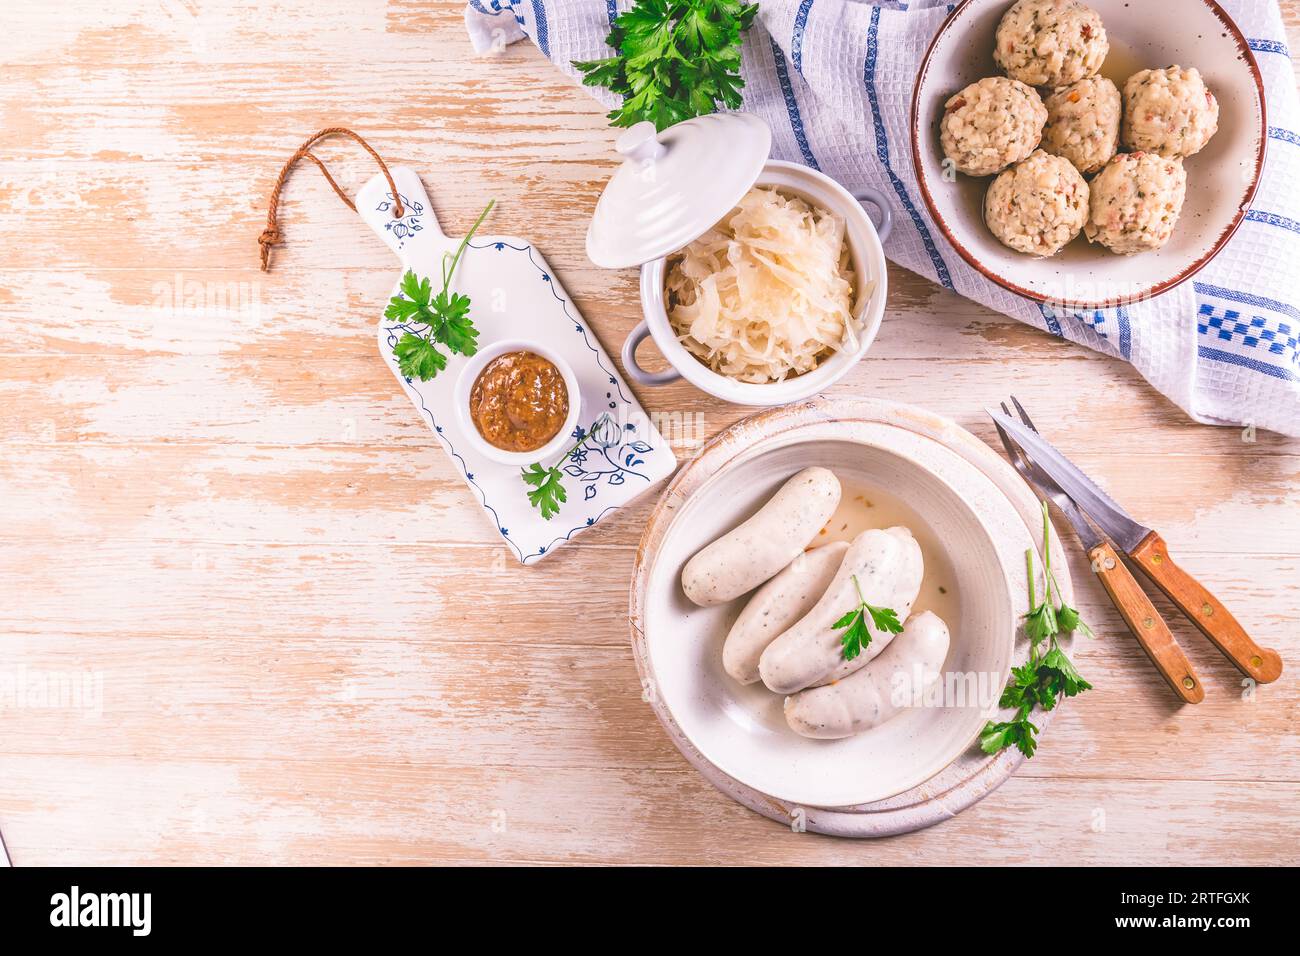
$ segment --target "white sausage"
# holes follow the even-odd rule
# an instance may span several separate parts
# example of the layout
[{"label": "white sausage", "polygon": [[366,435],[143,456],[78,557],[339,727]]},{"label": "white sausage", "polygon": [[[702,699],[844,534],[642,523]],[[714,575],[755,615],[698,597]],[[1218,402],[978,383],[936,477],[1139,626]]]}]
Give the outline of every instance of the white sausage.
[{"label": "white sausage", "polygon": [[[842,660],[842,632],[833,628],[833,623],[864,600],[873,606],[886,607],[893,598],[897,581],[904,569],[904,549],[900,538],[878,529],[869,529],[856,537],[826,592],[809,613],[771,643],[760,657],[760,675],[765,685],[775,693],[790,694],[810,686],[832,672]],[[861,653],[870,659],[884,649],[893,635],[877,631],[868,619],[867,625],[873,639]],[[861,587],[861,599],[854,578]]]},{"label": "white sausage", "polygon": [[[924,575],[924,564],[921,550],[910,530],[902,526],[886,529],[886,533],[895,536],[903,546],[903,567],[895,583],[895,590],[889,602],[880,606],[894,609],[900,623],[905,623],[918,596]],[[871,654],[863,653],[851,660],[840,660],[835,669],[814,684],[818,686],[844,679],[870,662],[874,654],[883,650],[883,645]]]},{"label": "white sausage", "polygon": [[936,614],[926,611],[909,621],[903,631],[884,653],[848,678],[833,684],[807,690],[785,699],[785,715],[789,726],[801,736],[824,739],[843,738],[878,726],[922,699],[922,695],[939,680],[950,642],[949,628]]},{"label": "white sausage", "polygon": [[769,643],[805,615],[823,594],[833,578],[849,547],[848,542],[839,541],[801,553],[786,568],[760,588],[749,601],[736,620],[726,638],[723,649],[723,665],[727,673],[742,684],[754,683],[760,679],[758,665],[760,656]]},{"label": "white sausage", "polygon": [[712,606],[732,600],[769,580],[790,563],[814,540],[839,503],[841,492],[840,483],[833,473],[822,467],[810,467],[799,472],[789,479],[757,513],[733,530],[708,545],[687,562],[682,573],[682,586],[687,597],[697,605]]}]

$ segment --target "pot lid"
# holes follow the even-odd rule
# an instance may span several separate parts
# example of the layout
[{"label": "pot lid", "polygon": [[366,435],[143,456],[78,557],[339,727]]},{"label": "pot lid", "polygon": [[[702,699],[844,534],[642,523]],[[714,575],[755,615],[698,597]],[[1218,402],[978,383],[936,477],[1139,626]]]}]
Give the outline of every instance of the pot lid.
[{"label": "pot lid", "polygon": [[619,136],[614,147],[625,158],[599,198],[587,236],[587,256],[604,269],[636,266],[673,253],[712,228],[752,188],[769,156],[772,133],[761,119],[749,113],[716,113],[689,119],[657,133],[653,123],[646,121],[634,125]]}]

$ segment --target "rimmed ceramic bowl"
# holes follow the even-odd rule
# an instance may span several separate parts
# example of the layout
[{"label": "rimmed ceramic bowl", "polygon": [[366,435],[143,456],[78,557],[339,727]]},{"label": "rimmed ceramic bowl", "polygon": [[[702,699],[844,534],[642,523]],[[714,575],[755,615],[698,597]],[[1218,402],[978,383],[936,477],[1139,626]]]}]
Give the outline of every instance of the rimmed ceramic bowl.
[{"label": "rimmed ceramic bowl", "polygon": [[912,708],[875,729],[840,741],[811,740],[795,734],[784,721],[782,697],[757,684],[740,686],[721,667],[721,645],[745,598],[714,608],[696,608],[681,591],[680,571],[692,554],[754,513],[789,476],[815,463],[832,469],[848,488],[885,490],[925,525],[913,529],[919,540],[937,542],[956,591],[956,611],[951,615],[952,644],[943,670],[981,681],[994,700],[1005,682],[1013,654],[1018,617],[1024,608],[1024,523],[1003,493],[982,473],[954,451],[916,433],[886,424],[854,422],[765,442],[722,467],[678,509],[652,555],[643,555],[637,578],[645,580],[641,624],[655,695],[682,733],[707,761],[738,782],[772,798],[812,807],[844,807],[865,804],[907,791],[937,774],[973,744],[988,715],[985,702],[972,693],[961,707],[951,696],[940,706]]},{"label": "rimmed ceramic bowl", "polygon": [[[623,364],[630,378],[642,385],[662,385],[683,377],[710,395],[738,404],[754,406],[782,405],[823,391],[845,376],[869,349],[880,328],[887,298],[887,277],[883,243],[892,229],[892,215],[887,199],[875,189],[864,188],[852,193],[824,174],[800,164],[771,160],[765,163],[754,186],[770,186],[832,212],[844,219],[855,276],[854,315],[860,327],[857,349],[837,352],[811,371],[778,383],[745,383],[715,372],[693,355],[678,340],[666,312],[664,288],[667,258],[656,259],[642,266],[640,281],[641,300],[645,318],[626,338],[622,351]],[[650,336],[672,367],[660,372],[645,371],[636,360],[637,347]],[[874,285],[867,295],[861,294],[864,277]],[[871,206],[870,215],[862,203]]]},{"label": "rimmed ceramic bowl", "polygon": [[[491,344],[481,349],[464,364],[455,385],[453,395],[455,410],[462,432],[476,451],[495,462],[525,468],[534,463],[551,463],[574,443],[573,433],[579,422],[581,413],[581,391],[577,378],[568,362],[553,349],[534,341],[519,339],[506,339]],[[569,399],[569,409],[564,424],[548,443],[533,451],[513,452],[496,447],[483,438],[470,413],[470,397],[475,381],[490,362],[501,355],[516,351],[528,351],[547,359],[558,369],[565,383]]]},{"label": "rimmed ceramic bowl", "polygon": [[1033,258],[999,244],[983,222],[983,199],[992,177],[973,178],[957,173],[954,181],[945,180],[938,126],[946,99],[973,81],[1001,74],[992,57],[995,29],[1012,0],[963,0],[939,29],[922,63],[913,95],[911,123],[913,158],[924,200],[938,227],[966,262],[1004,288],[1039,302],[1083,309],[1101,308],[1142,300],[1172,289],[1199,271],[1220,251],[1239,226],[1258,185],[1267,139],[1263,83],[1259,68],[1241,32],[1215,0],[1167,0],[1159,3],[1130,0],[1085,0],[1103,19],[1111,49],[1101,71],[1122,91],[1125,80],[1138,70],[1178,65],[1197,68],[1220,103],[1219,130],[1203,150],[1185,161],[1188,179],[1186,201],[1171,241],[1160,250],[1128,256],[1117,255],[1079,236],[1053,258]]}]

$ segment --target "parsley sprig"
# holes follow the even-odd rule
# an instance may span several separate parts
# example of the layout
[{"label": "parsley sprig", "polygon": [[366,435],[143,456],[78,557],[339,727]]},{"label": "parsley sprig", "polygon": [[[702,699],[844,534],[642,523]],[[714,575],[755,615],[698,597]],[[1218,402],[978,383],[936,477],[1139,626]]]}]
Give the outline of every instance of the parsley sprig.
[{"label": "parsley sprig", "polygon": [[[539,510],[542,517],[548,521],[559,512],[560,505],[567,501],[567,493],[563,483],[563,475],[558,466],[543,467],[541,463],[535,463],[522,470],[521,478],[531,489],[527,493],[530,504]],[[585,443],[590,436],[588,431],[580,427],[574,432],[576,442],[558,458],[560,462],[568,458]]]},{"label": "parsley sprig", "polygon": [[866,623],[868,615],[877,631],[893,634],[900,633],[903,629],[893,608],[881,608],[870,605],[864,598],[857,575],[852,575],[852,579],[859,598],[859,604],[853,609],[847,612],[832,625],[833,629],[845,631],[840,635],[843,660],[853,660],[870,644],[872,637]]},{"label": "parsley sprig", "polygon": [[401,294],[392,297],[384,313],[386,319],[423,325],[424,331],[405,331],[393,349],[403,377],[429,381],[446,368],[447,355],[437,347],[442,344],[453,353],[471,356],[477,351],[478,332],[469,316],[470,297],[450,292],[449,286],[457,265],[469,241],[495,204],[492,199],[460,243],[455,254],[444,253],[442,264],[442,289],[434,296],[429,278],[420,279],[411,269],[406,272],[401,282]]},{"label": "parsley sprig", "polygon": [[[980,746],[986,753],[995,753],[1014,745],[1027,757],[1032,757],[1036,751],[1038,727],[1028,718],[1035,705],[1044,711],[1052,711],[1063,697],[1072,697],[1091,689],[1092,685],[1083,678],[1058,643],[1057,634],[1078,630],[1086,634],[1092,633],[1074,608],[1065,603],[1051,568],[1048,509],[1045,502],[1042,506],[1044,550],[1044,599],[1041,604],[1037,601],[1035,572],[1032,549],[1026,550],[1026,564],[1028,569],[1030,610],[1025,616],[1025,631],[1031,642],[1029,659],[1021,666],[1015,667],[999,701],[1000,708],[1015,708],[1016,714],[1010,721],[987,722],[980,736]],[[1054,589],[1061,604],[1054,606],[1051,595]],[[1040,649],[1046,641],[1046,654]]]},{"label": "parsley sprig", "polygon": [[548,521],[558,513],[561,504],[567,501],[567,493],[562,483],[562,474],[557,467],[544,468],[540,463],[534,463],[528,468],[522,470],[522,480],[533,489],[526,493],[531,506],[539,509],[542,517]]},{"label": "parsley sprig", "polygon": [[619,53],[603,60],[573,61],[573,66],[584,74],[583,84],[606,87],[625,98],[621,106],[608,114],[612,126],[627,127],[649,119],[660,130],[685,119],[714,112],[720,103],[733,110],[742,106],[740,67],[741,32],[749,28],[758,9],[757,4],[745,4],[737,0],[640,0],[616,19],[605,42]]}]

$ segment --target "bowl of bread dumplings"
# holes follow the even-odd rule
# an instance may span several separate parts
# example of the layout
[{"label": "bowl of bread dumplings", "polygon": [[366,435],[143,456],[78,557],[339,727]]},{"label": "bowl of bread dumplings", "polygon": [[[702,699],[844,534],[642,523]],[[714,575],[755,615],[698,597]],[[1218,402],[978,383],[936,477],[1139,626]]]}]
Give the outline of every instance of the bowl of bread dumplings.
[{"label": "bowl of bread dumplings", "polygon": [[934,39],[923,61],[914,91],[911,116],[913,155],[922,195],[935,224],[967,263],[1005,288],[1043,303],[1079,309],[1103,308],[1152,297],[1190,278],[1220,251],[1239,225],[1259,183],[1267,129],[1261,74],[1243,34],[1214,0],[1171,0],[1157,5],[1112,0],[967,0],[956,7]]}]

